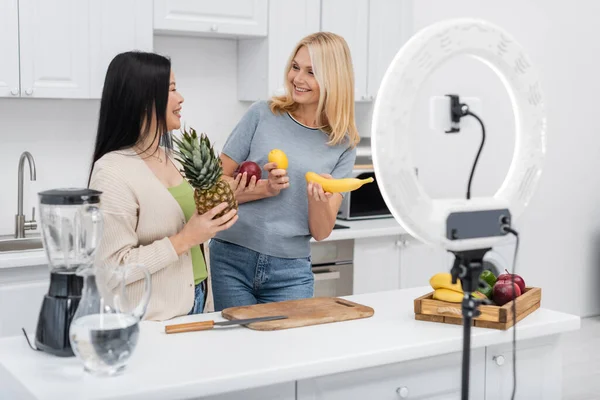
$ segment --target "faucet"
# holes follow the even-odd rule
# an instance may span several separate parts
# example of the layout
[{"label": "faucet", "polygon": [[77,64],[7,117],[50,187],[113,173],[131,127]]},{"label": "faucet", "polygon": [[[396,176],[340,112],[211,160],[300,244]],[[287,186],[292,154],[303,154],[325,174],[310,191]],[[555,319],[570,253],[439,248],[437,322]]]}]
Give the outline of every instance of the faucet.
[{"label": "faucet", "polygon": [[32,214],[32,220],[27,222],[23,213],[23,191],[24,169],[24,162],[26,158],[29,164],[30,176],[30,181],[36,181],[36,172],[35,163],[33,157],[29,152],[25,151],[20,156],[18,171],[18,207],[17,214],[15,217],[15,238],[25,238],[25,230],[33,230],[37,228],[37,225],[35,219],[35,207],[33,207]]}]

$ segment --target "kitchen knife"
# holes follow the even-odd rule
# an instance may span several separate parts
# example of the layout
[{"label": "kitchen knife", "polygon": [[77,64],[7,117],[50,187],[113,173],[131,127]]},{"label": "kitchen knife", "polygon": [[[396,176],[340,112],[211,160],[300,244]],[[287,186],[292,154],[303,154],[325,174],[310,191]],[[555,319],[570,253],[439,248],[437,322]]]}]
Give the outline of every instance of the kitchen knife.
[{"label": "kitchen knife", "polygon": [[269,316],[267,317],[262,317],[246,319],[229,320],[218,322],[211,320],[188,323],[169,325],[165,325],[165,333],[169,334],[207,330],[213,329],[214,326],[244,325],[252,323],[284,319],[289,318],[286,316]]}]

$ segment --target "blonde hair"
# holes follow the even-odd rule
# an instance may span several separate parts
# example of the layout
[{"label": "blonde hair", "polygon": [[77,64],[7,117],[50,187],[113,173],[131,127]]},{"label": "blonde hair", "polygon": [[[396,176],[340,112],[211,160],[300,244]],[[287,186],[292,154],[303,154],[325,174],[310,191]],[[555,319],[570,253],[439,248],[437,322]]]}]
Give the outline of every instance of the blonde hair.
[{"label": "blonde hair", "polygon": [[361,140],[355,124],[354,75],[352,61],[349,48],[344,38],[333,33],[327,32],[318,32],[307,36],[299,41],[292,52],[286,65],[284,82],[286,90],[284,95],[271,97],[270,108],[273,113],[293,112],[299,107],[292,97],[293,88],[286,76],[292,67],[293,60],[300,48],[306,46],[310,56],[314,75],[320,87],[320,96],[318,104],[316,122],[322,131],[326,132],[330,137],[328,144],[335,145],[342,143],[347,135],[353,148]]}]

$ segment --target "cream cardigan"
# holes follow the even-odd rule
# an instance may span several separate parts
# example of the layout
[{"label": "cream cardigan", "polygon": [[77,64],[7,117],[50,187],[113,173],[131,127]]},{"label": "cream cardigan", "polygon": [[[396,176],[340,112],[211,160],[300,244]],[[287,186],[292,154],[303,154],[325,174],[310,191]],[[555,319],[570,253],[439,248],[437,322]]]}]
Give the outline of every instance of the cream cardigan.
[{"label": "cream cardigan", "polygon": [[[168,237],[180,232],[185,224],[185,217],[178,203],[142,159],[131,149],[108,153],[94,164],[90,184],[90,188],[102,191],[100,207],[103,213],[104,225],[103,236],[97,252],[96,258],[98,266],[115,268],[125,264],[140,264],[149,270],[152,278],[152,293],[144,319],[153,320],[165,320],[190,313],[194,300],[194,281],[191,256],[190,251],[178,256]],[[126,280],[128,297],[135,305],[140,300],[144,290],[143,273],[138,271],[128,275]],[[210,271],[207,254],[205,253],[209,273],[208,284],[209,291],[205,310],[212,310],[212,292],[210,286]]]}]

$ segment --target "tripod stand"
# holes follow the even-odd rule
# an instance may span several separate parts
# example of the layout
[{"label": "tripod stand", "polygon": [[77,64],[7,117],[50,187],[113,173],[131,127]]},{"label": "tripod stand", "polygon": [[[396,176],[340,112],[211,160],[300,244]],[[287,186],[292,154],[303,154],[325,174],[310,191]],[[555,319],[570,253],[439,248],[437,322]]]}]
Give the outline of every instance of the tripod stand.
[{"label": "tripod stand", "polygon": [[482,300],[473,298],[471,294],[480,288],[479,277],[483,269],[483,257],[490,249],[483,249],[454,252],[455,258],[451,272],[453,285],[457,282],[457,277],[461,280],[464,296],[462,303],[463,329],[463,348],[462,371],[462,391],[461,400],[469,400],[470,351],[471,335],[471,327],[473,318],[479,316],[480,312],[477,308],[480,303],[491,304],[490,300],[484,299]]}]

